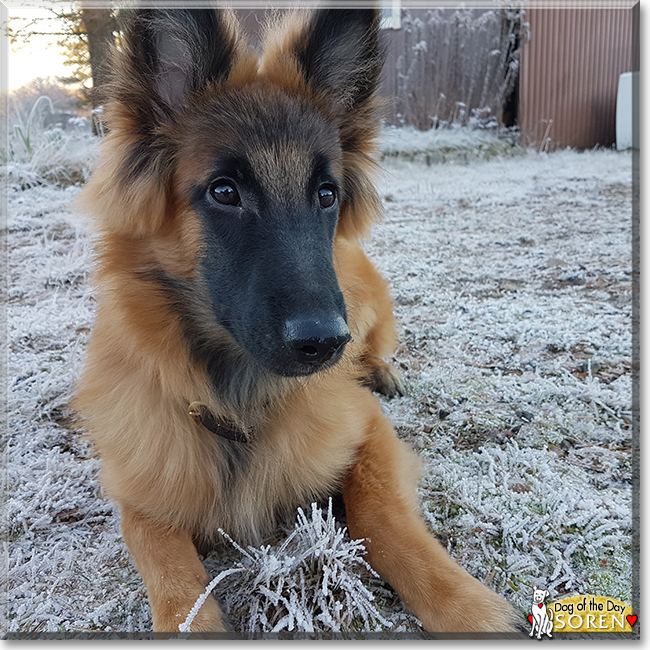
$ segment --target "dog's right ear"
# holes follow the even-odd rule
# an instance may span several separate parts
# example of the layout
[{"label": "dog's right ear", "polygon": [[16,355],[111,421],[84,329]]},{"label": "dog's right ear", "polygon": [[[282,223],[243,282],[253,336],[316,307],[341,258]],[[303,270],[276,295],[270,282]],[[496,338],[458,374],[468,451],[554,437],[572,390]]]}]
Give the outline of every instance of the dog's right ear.
[{"label": "dog's right ear", "polygon": [[100,163],[78,201],[79,208],[98,216],[101,229],[137,237],[153,234],[162,224],[173,201],[171,179],[175,169],[175,128],[184,121],[184,112],[201,94],[235,78],[255,74],[257,61],[249,55],[233,11],[172,9],[168,10],[135,10],[122,13],[123,26],[120,47],[114,52],[112,81],[104,89],[105,115],[109,133],[103,144],[103,153]]},{"label": "dog's right ear", "polygon": [[354,114],[367,108],[376,92],[385,56],[379,38],[379,12],[375,9],[336,9],[328,8],[308,13],[300,11],[288,13],[283,22],[278,25],[271,24],[267,27],[261,69],[275,83],[286,88],[294,87],[300,90],[301,83],[306,83],[313,91],[325,99],[340,116]]},{"label": "dog's right ear", "polygon": [[173,9],[169,10],[143,10],[129,11],[124,14],[121,47],[115,58],[116,73],[108,89],[109,99],[118,104],[119,108],[136,113],[139,127],[154,126],[170,119],[190,101],[192,95],[198,94],[207,87],[227,77],[239,53],[245,49],[233,12],[204,9]]}]

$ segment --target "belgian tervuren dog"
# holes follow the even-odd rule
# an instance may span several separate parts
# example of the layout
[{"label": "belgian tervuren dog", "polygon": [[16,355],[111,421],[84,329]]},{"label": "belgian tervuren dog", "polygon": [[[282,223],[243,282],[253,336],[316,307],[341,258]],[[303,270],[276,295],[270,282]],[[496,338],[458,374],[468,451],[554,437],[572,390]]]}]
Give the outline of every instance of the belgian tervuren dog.
[{"label": "belgian tervuren dog", "polygon": [[[321,9],[311,13],[296,12],[268,29],[260,57],[246,46],[232,11],[139,9],[129,14],[114,62],[105,113],[109,128],[100,162],[84,192],[82,206],[94,216],[99,235],[95,277],[98,312],[75,405],[102,460],[102,485],[121,510],[123,537],[146,584],[156,631],[176,632],[209,580],[196,552],[217,543],[219,526],[240,541],[260,541],[280,518],[331,493],[342,492],[350,535],[366,539],[368,560],[430,631],[511,631],[511,608],[499,597],[453,562],[416,513],[417,459],[396,436],[372,390],[393,394],[401,390],[398,373],[381,359],[392,353],[397,338],[388,287],[359,247],[358,240],[380,215],[380,202],[373,185],[373,140],[377,132],[377,86],[383,59],[377,10]],[[193,621],[192,631],[224,631],[227,622],[211,597]]]}]

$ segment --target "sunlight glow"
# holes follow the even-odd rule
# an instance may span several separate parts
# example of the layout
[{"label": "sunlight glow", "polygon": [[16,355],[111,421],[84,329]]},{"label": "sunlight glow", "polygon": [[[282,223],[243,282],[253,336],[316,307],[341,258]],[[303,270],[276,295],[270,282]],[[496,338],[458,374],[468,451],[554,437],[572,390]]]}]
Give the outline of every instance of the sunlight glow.
[{"label": "sunlight glow", "polygon": [[[70,76],[71,70],[63,65],[64,59],[56,42],[60,37],[52,34],[31,36],[28,43],[20,42],[8,46],[8,89],[14,89],[19,88],[33,79],[40,77]],[[30,7],[12,3],[7,3],[10,27],[17,28],[34,19],[45,19],[51,15],[44,7]],[[46,24],[53,22],[43,20],[43,27],[37,26],[34,31],[48,31],[52,30],[52,25]]]}]

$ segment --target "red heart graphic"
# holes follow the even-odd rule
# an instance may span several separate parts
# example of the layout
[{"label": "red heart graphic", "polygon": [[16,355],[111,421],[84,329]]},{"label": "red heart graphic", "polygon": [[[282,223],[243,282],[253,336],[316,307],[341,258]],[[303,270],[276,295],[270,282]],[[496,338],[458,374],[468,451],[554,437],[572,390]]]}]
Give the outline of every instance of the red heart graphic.
[{"label": "red heart graphic", "polygon": [[532,625],[533,619],[532,615],[528,615],[528,620]]},{"label": "red heart graphic", "polygon": [[630,625],[631,626],[632,626],[636,623],[637,619],[637,616],[635,615],[630,615],[626,616],[626,619]]},{"label": "red heart graphic", "polygon": [[537,607],[541,608],[543,607],[543,603],[541,603],[537,605],[539,606]]}]

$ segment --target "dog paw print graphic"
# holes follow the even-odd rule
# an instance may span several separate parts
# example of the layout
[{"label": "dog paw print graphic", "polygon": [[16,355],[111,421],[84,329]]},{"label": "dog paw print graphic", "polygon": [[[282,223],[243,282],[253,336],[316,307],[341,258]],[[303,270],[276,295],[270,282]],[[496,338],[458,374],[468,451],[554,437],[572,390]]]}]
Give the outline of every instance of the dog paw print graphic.
[{"label": "dog paw print graphic", "polygon": [[547,608],[544,602],[549,595],[549,591],[534,588],[533,599],[531,609],[531,614],[527,617],[532,626],[529,636],[532,637],[536,634],[536,639],[541,639],[542,635],[545,634],[552,639],[553,623],[553,614],[551,610]]}]

